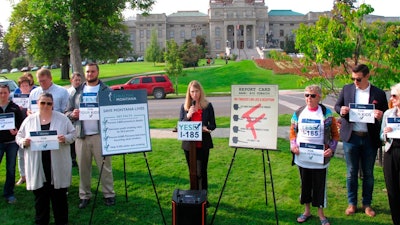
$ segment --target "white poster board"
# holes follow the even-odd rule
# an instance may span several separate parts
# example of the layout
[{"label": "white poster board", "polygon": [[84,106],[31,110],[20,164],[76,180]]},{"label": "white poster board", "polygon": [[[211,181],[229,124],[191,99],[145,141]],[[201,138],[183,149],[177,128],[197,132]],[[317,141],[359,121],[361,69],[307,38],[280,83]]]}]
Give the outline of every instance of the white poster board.
[{"label": "white poster board", "polygon": [[279,95],[278,85],[232,85],[231,90],[231,114],[230,131],[229,146],[234,147],[260,149],[277,149],[277,139]]},{"label": "white poster board", "polygon": [[99,110],[102,147],[102,156],[141,152],[151,151],[150,133],[148,113],[147,94],[145,90],[119,90],[115,91],[99,91]]}]

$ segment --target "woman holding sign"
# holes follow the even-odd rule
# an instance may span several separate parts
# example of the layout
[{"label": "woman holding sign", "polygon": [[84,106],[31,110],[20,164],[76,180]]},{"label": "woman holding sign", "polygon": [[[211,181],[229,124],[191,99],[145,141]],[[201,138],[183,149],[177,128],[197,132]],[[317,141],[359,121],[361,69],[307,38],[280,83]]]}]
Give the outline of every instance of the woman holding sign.
[{"label": "woman holding sign", "polygon": [[400,83],[395,85],[391,88],[391,92],[390,101],[394,107],[384,112],[381,128],[381,138],[385,143],[385,148],[383,166],[385,180],[393,224],[398,225],[400,224]]},{"label": "woman holding sign", "polygon": [[24,121],[16,137],[16,141],[21,148],[24,148],[25,156],[26,180],[26,186],[27,190],[32,190],[35,196],[35,224],[49,224],[50,216],[50,203],[51,201],[55,222],[55,224],[68,224],[68,213],[67,190],[71,183],[71,172],[72,162],[70,154],[70,145],[75,139],[75,130],[69,119],[63,114],[53,110],[53,96],[49,93],[44,93],[39,96],[38,101],[39,111],[28,116]]},{"label": "woman holding sign", "polygon": [[[213,148],[213,144],[211,136],[211,131],[215,129],[216,127],[214,111],[212,104],[206,100],[206,97],[203,89],[201,85],[198,81],[194,80],[189,83],[187,90],[185,102],[181,107],[180,112],[180,121],[202,121],[202,141],[196,142],[196,151],[197,159],[200,163],[201,178],[200,189],[206,190],[208,189],[207,166],[208,166],[209,152],[210,148]],[[190,156],[189,152],[190,148],[190,141],[182,141],[182,148],[184,151],[187,163],[190,171]]]},{"label": "woman holding sign", "polygon": [[336,149],[339,137],[337,125],[336,121],[331,110],[319,103],[321,99],[321,88],[316,85],[312,85],[305,88],[305,93],[304,93],[306,105],[298,109],[293,115],[291,120],[290,139],[290,148],[293,155],[293,160],[292,165],[296,164],[299,168],[301,183],[301,194],[300,203],[305,205],[305,210],[297,219],[298,223],[306,222],[311,216],[310,206],[318,207],[318,215],[322,225],[329,225],[329,222],[322,209],[326,207],[326,185],[327,169],[329,165],[329,160],[333,156]]},{"label": "woman holding sign", "polygon": [[0,85],[0,162],[1,164],[4,155],[6,155],[6,180],[4,186],[3,196],[8,203],[12,204],[16,202],[16,199],[14,195],[15,180],[16,162],[17,154],[18,150],[18,146],[15,141],[15,137],[22,122],[22,114],[19,106],[12,101],[9,100],[10,94],[10,89],[8,85]]}]

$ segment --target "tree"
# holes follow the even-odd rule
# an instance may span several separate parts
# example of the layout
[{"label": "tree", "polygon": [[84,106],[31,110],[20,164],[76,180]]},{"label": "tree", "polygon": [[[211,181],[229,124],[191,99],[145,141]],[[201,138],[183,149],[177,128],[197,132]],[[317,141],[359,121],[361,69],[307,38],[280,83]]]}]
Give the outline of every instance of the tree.
[{"label": "tree", "polygon": [[[131,0],[99,0],[89,2],[85,0],[21,0],[16,6],[11,16],[8,42],[13,50],[17,50],[26,47],[29,53],[39,60],[49,62],[60,61],[63,65],[63,71],[68,72],[70,62],[74,70],[83,73],[83,69],[81,63],[82,56],[93,60],[113,58],[130,51],[131,48],[129,42],[128,37],[124,32],[124,26],[122,23],[122,10],[126,7],[125,3],[130,3],[130,8],[135,8],[143,10],[143,14],[147,14],[155,0],[143,0],[139,1]],[[65,79],[65,73],[61,76]]]},{"label": "tree", "polygon": [[146,49],[145,59],[150,62],[154,62],[154,67],[156,62],[160,62],[159,59],[160,59],[161,49],[158,43],[157,34],[157,32],[154,28],[152,31],[150,43],[149,45]]},{"label": "tree", "polygon": [[176,95],[178,95],[178,77],[182,72],[182,70],[183,66],[182,61],[178,53],[179,53],[179,48],[176,42],[172,39],[168,41],[167,42],[167,48],[164,54],[164,58],[166,62],[166,69],[165,69],[168,76],[171,77],[175,85]]},{"label": "tree", "polygon": [[185,40],[184,44],[180,47],[180,56],[184,67],[194,67],[198,66],[198,62],[201,57],[203,53],[202,49],[200,45],[194,44],[190,41],[192,40]]}]

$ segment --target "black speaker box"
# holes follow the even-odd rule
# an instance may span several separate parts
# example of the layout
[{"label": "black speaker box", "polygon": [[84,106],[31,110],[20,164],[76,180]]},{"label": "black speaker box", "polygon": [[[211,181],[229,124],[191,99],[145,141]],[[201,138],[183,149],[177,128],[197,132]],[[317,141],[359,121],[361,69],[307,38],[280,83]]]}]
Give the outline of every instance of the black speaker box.
[{"label": "black speaker box", "polygon": [[184,190],[176,189],[173,194],[172,203],[172,225],[206,225],[206,214],[207,194],[207,190]]}]

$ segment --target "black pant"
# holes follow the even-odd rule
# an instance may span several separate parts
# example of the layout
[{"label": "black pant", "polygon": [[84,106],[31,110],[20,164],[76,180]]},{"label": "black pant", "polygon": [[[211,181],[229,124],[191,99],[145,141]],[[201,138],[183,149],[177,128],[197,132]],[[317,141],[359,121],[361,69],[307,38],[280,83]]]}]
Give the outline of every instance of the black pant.
[{"label": "black pant", "polygon": [[[201,189],[208,190],[208,182],[207,171],[209,156],[209,149],[200,148],[196,148],[197,161],[200,161],[200,168],[198,168],[201,172],[200,171],[201,181]],[[189,151],[184,151],[189,170],[189,175],[190,173],[190,156]]]},{"label": "black pant", "polygon": [[383,167],[386,186],[389,203],[392,219],[394,225],[400,225],[400,147],[391,147],[388,151],[384,153],[384,163]]},{"label": "black pant", "polygon": [[68,211],[67,192],[67,188],[55,189],[54,190],[54,186],[46,182],[42,188],[33,191],[35,198],[35,208],[36,212],[35,219],[35,224],[40,225],[48,225],[50,220],[50,202],[51,200],[55,223],[57,225],[64,225],[68,224]]},{"label": "black pant", "polygon": [[327,169],[313,169],[303,168],[299,166],[299,169],[301,181],[301,192],[300,203],[303,204],[308,203],[312,203],[313,208],[314,207],[322,208],[326,207],[326,179]]}]

